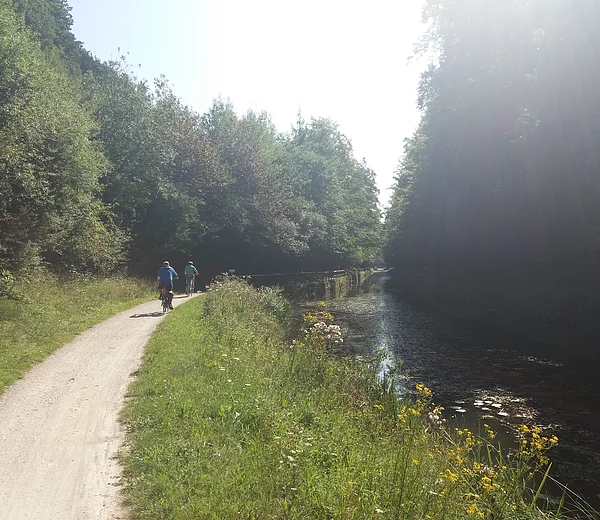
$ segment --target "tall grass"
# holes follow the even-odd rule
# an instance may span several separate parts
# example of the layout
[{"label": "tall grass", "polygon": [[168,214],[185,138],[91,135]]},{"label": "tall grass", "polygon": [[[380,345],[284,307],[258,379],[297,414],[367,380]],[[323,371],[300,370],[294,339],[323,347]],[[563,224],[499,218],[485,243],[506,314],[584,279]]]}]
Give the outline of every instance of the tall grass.
[{"label": "tall grass", "polygon": [[269,309],[279,309],[270,293],[267,297],[242,282],[227,279],[213,285],[209,293],[170,314],[152,338],[138,379],[131,387],[123,419],[129,431],[129,446],[123,456],[125,493],[134,519],[437,519],[481,518],[496,519],[526,519],[561,518],[561,513],[540,510],[534,499],[540,496],[530,475],[548,467],[544,452],[557,442],[537,429],[523,431],[523,447],[509,457],[494,445],[494,432],[487,427],[482,439],[465,430],[451,434],[445,429],[428,389],[419,384],[414,400],[399,401],[392,385],[377,379],[375,363],[330,357],[326,351],[341,338],[325,309],[318,309],[306,316],[303,334],[291,345],[284,342],[284,329]]},{"label": "tall grass", "polygon": [[10,290],[0,298],[0,395],[9,384],[24,375],[27,370],[78,334],[91,326],[116,313],[148,299],[152,293],[150,285],[135,279],[118,277],[107,279],[78,278],[66,280],[57,278],[51,275],[37,275],[11,281]]}]

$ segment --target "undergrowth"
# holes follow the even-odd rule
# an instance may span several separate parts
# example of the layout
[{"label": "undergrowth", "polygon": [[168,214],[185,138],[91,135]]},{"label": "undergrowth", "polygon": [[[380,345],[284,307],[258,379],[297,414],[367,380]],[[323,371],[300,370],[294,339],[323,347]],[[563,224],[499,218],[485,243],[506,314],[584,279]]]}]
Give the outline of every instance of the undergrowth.
[{"label": "undergrowth", "polygon": [[487,426],[482,438],[467,430],[447,430],[426,386],[417,385],[415,399],[399,400],[390,381],[376,378],[376,361],[335,358],[327,352],[342,341],[341,333],[323,306],[307,313],[299,338],[291,345],[285,342],[282,324],[270,311],[282,309],[268,296],[237,280],[226,278],[212,285],[207,295],[190,302],[169,315],[151,339],[138,380],[132,384],[123,417],[128,432],[129,448],[122,453],[125,493],[133,519],[464,519],[529,519],[562,518],[565,512],[562,503],[552,511],[539,508],[543,485],[532,485],[538,473],[543,481],[549,467],[545,452],[559,441],[536,427],[524,428],[521,446],[516,452],[505,453],[494,442],[495,433]]},{"label": "undergrowth", "polygon": [[0,394],[10,384],[25,374],[27,370],[73,338],[77,334],[118,312],[149,299],[152,290],[149,284],[135,279],[118,277],[99,279],[81,277],[68,279],[61,279],[49,274],[37,274],[26,277],[5,279],[5,290],[0,299]]}]

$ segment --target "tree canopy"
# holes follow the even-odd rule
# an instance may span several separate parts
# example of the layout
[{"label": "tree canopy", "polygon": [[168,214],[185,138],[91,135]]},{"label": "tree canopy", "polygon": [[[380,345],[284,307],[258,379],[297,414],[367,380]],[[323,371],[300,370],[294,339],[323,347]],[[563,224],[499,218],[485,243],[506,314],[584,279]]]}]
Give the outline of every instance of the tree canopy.
[{"label": "tree canopy", "polygon": [[136,79],[124,63],[101,63],[90,55],[71,33],[72,18],[66,0],[0,0],[0,259],[11,271],[37,264],[60,270],[104,272],[127,265],[136,272],[152,272],[165,257],[177,262],[192,258],[212,274],[232,267],[240,272],[352,267],[371,263],[380,253],[381,226],[373,171],[354,158],[351,143],[332,120],[320,119],[302,120],[286,134],[277,130],[266,113],[251,111],[240,116],[229,102],[217,99],[204,115],[184,105],[163,76],[152,84]]},{"label": "tree canopy", "polygon": [[418,96],[423,119],[414,136],[406,142],[404,156],[397,170],[395,191],[386,221],[388,262],[397,267],[406,284],[432,299],[453,296],[476,302],[491,302],[545,308],[554,305],[550,316],[573,314],[565,307],[578,300],[597,305],[600,240],[600,160],[598,142],[600,126],[600,102],[598,57],[600,52],[600,3],[590,0],[574,3],[566,0],[427,0],[423,13],[431,28],[422,45],[436,56],[422,77]]}]

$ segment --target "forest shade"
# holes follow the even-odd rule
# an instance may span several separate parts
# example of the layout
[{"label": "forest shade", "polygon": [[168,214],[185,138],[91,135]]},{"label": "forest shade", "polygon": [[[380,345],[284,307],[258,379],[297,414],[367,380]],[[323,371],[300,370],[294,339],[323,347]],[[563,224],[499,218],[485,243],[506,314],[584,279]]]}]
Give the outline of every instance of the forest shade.
[{"label": "forest shade", "polygon": [[600,32],[600,4],[594,0],[485,0],[427,0],[423,14],[431,29],[422,42],[421,50],[435,57],[420,81],[419,100],[422,116],[419,128],[405,146],[405,153],[397,171],[397,182],[385,226],[387,235],[386,260],[396,268],[404,286],[432,303],[457,306],[458,301],[489,315],[505,311],[520,319],[527,316],[549,323],[562,323],[575,332],[592,327],[600,305],[600,153],[598,138],[600,134]]}]

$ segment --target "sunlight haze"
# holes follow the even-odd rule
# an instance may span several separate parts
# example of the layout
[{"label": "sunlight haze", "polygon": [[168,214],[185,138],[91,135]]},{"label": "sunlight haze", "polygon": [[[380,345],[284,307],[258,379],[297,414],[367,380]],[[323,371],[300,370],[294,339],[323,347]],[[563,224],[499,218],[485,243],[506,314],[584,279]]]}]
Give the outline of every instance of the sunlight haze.
[{"label": "sunlight haze", "polygon": [[333,0],[297,3],[268,0],[249,2],[238,0],[174,0],[167,3],[154,0],[103,1],[71,0],[75,34],[90,52],[103,60],[115,59],[124,54],[139,76],[150,80],[164,73],[184,102],[200,112],[206,111],[215,97],[230,98],[240,114],[248,109],[268,111],[279,130],[286,131],[295,123],[299,109],[304,117],[328,117],[338,122],[342,131],[352,140],[357,158],[364,158],[377,174],[381,202],[387,204],[394,169],[402,152],[403,140],[411,135],[417,125],[416,90],[423,63],[407,63],[412,47],[424,30],[420,21],[421,1],[378,1],[373,3]]}]

